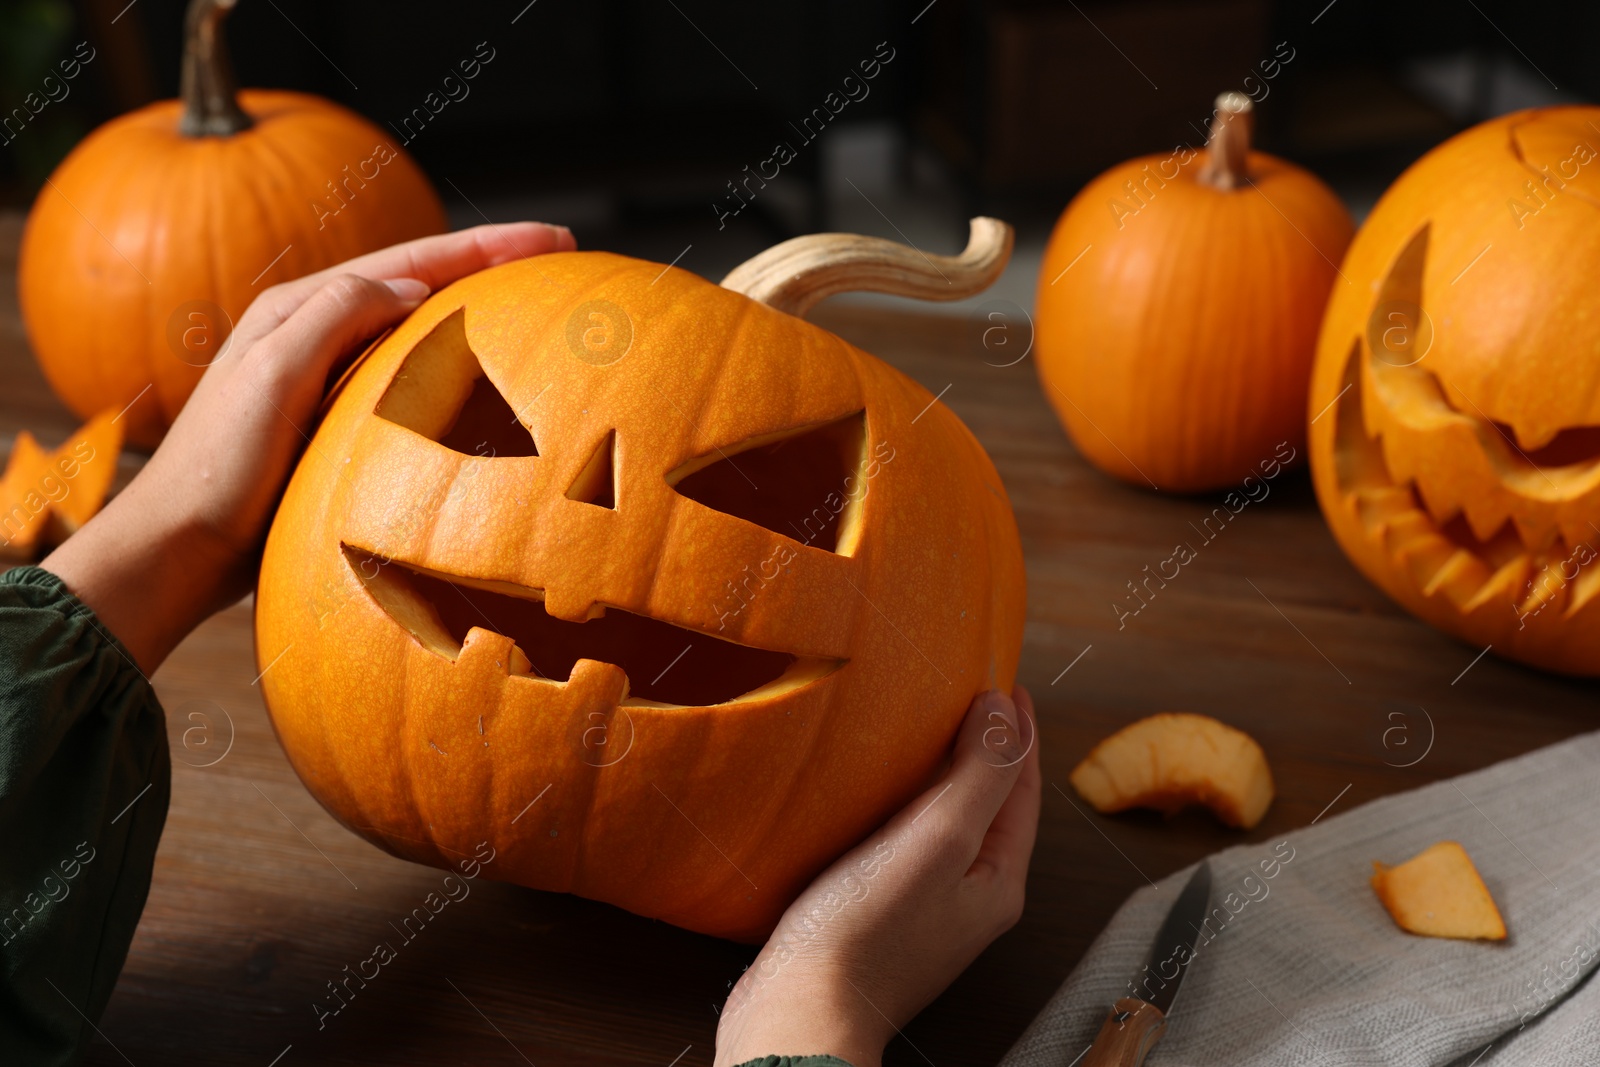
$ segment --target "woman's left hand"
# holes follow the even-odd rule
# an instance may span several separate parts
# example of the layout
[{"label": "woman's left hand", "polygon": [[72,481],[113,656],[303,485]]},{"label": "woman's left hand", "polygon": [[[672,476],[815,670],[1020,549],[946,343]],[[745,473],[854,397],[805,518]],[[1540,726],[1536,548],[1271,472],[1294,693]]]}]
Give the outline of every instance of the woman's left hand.
[{"label": "woman's left hand", "polygon": [[315,432],[314,419],[331,375],[368,340],[415,309],[431,291],[476,271],[519,258],[576,247],[570,231],[536,222],[485,226],[401,244],[264,291],[246,311],[147,465],[105,509],[42,561],[122,641],[148,676],[179,641],[206,617],[240,598],[254,583],[260,547],[295,460]]}]

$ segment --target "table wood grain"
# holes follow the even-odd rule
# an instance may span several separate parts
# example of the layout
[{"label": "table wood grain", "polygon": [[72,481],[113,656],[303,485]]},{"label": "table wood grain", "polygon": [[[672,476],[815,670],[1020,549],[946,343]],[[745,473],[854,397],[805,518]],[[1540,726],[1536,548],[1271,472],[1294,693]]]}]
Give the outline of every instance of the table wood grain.
[{"label": "table wood grain", "polygon": [[[1522,669],[1441,635],[1403,613],[1347,564],[1322,522],[1304,470],[1284,474],[1208,543],[1195,532],[1218,500],[1164,496],[1115,483],[1085,465],[1043,401],[1030,359],[1000,368],[966,318],[937,310],[823,307],[815,319],[900,368],[940,395],[990,450],[1013,501],[1027,558],[1030,603],[1020,678],[1034,692],[1041,723],[1044,803],[1025,916],[889,1047],[889,1064],[992,1065],[1045,1003],[1128,892],[1241,839],[1270,842],[1320,816],[1514,756],[1597,726],[1596,686]],[[706,1066],[712,1060],[718,1008],[754,951],[578,899],[480,880],[408,943],[392,927],[439,884],[441,873],[393,859],[339,827],[302,788],[277,745],[258,693],[249,601],[218,614],[186,640],[152,679],[166,709],[174,770],[171,808],[146,911],[88,1062],[97,1065],[497,1064]],[[1163,709],[1205,712],[1247,730],[1264,745],[1279,793],[1264,822],[1248,835],[1226,830],[1202,812],[1104,817],[1088,812],[1066,781],[1071,768],[1099,738],[1134,719]],[[28,426],[53,445],[73,427],[29,359],[15,304],[16,219],[0,220],[0,435]],[[397,958],[320,1028],[313,1006],[381,940],[400,945]],[[1112,607],[1182,541],[1199,554],[1136,615],[1119,621]]]}]

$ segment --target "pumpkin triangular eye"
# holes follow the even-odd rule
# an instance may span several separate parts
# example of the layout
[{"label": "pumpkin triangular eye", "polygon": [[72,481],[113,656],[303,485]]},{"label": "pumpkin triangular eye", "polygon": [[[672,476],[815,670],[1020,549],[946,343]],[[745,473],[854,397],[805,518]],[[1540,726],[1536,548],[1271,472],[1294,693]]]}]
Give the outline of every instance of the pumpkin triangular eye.
[{"label": "pumpkin triangular eye", "polygon": [[378,416],[412,430],[454,451],[477,456],[538,456],[532,433],[491,381],[466,340],[463,308],[442,320],[410,352],[374,410]]},{"label": "pumpkin triangular eye", "polygon": [[864,410],[828,423],[802,426],[737,443],[685,463],[667,475],[667,481],[679,493],[713,509],[753,523],[816,548],[847,555],[853,552],[859,531],[860,510],[871,476],[866,448]]},{"label": "pumpkin triangular eye", "polygon": [[569,499],[611,509],[616,509],[615,486],[615,466],[616,430],[611,430],[602,439],[589,460],[567,491],[566,495]]}]

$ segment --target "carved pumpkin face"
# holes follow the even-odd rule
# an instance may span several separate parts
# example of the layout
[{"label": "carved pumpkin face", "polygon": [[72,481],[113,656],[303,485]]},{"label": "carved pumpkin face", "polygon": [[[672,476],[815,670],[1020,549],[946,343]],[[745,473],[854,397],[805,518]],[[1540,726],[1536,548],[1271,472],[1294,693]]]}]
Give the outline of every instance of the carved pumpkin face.
[{"label": "carved pumpkin face", "polygon": [[258,590],[257,641],[266,699],[284,749],[309,789],[344,824],[401,857],[448,867],[487,839],[497,851],[488,876],[595,898],[702,932],[759,939],[811,876],[909,799],[936,771],[970,699],[985,687],[1012,685],[1023,627],[1023,571],[1014,520],[992,464],[958,419],[902,374],[817,327],[677,270],[600,253],[566,253],[505,265],[465,279],[436,294],[373,351],[347,382],[295,473],[269,537]]},{"label": "carved pumpkin face", "polygon": [[1585,266],[1600,257],[1600,107],[1562,107],[1521,112],[1480,125],[1443,144],[1408,170],[1379,202],[1352,245],[1324,322],[1310,404],[1312,468],[1322,509],[1342,547],[1367,575],[1411,611],[1452,634],[1511,658],[1567,673],[1600,674],[1600,444],[1600,296]]}]

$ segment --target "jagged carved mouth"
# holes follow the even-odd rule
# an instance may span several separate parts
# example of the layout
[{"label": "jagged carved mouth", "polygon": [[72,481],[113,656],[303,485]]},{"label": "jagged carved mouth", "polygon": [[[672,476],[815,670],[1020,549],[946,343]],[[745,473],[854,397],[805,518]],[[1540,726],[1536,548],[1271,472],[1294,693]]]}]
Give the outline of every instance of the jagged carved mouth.
[{"label": "jagged carved mouth", "polygon": [[622,609],[597,607],[595,617],[575,623],[555,618],[544,610],[542,591],[437,574],[343,544],[343,554],[354,575],[385,613],[429,650],[454,661],[469,631],[475,626],[511,638],[528,662],[513,664],[511,671],[560,684],[568,681],[577,662],[586,659],[615,665],[627,675],[623,705],[696,707],[759,699],[793,690],[832,673],[846,662],[745,646]]},{"label": "jagged carved mouth", "polygon": [[[1509,603],[1520,618],[1542,613],[1571,615],[1600,593],[1600,567],[1587,565],[1594,555],[1582,553],[1583,546],[1600,542],[1600,530],[1585,522],[1589,537],[1575,530],[1524,531],[1515,515],[1487,519],[1472,512],[1471,505],[1425,501],[1415,471],[1395,471],[1386,457],[1382,430],[1372,433],[1361,374],[1363,346],[1358,338],[1350,350],[1336,405],[1334,439],[1339,492],[1351,503],[1369,537],[1380,542],[1389,556],[1408,572],[1424,597],[1445,596],[1465,616],[1484,608],[1503,611]],[[1544,469],[1521,453],[1522,464],[1505,479],[1510,484],[1520,478],[1549,495],[1579,492],[1593,473],[1582,458],[1572,465],[1572,451],[1559,454],[1571,464]],[[1480,419],[1484,436],[1499,444],[1503,429]],[[1385,374],[1369,357],[1369,373]],[[1565,448],[1582,448],[1584,443],[1575,437]],[[1513,441],[1503,447],[1516,453]]]}]

